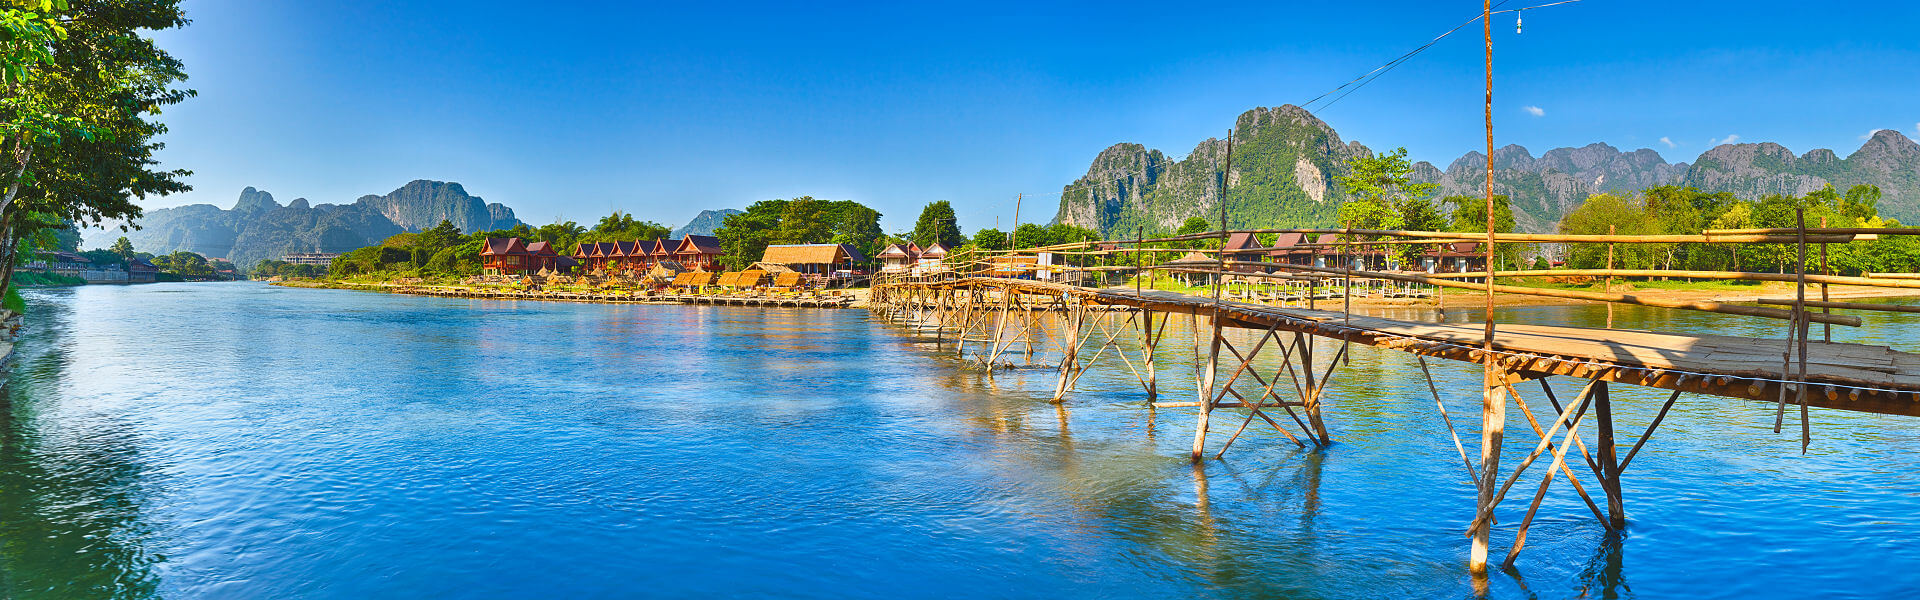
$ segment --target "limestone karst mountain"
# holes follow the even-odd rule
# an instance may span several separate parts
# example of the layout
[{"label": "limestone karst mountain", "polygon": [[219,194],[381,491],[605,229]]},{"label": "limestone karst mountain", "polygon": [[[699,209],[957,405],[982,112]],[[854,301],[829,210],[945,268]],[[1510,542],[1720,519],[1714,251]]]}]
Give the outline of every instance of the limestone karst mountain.
[{"label": "limestone karst mountain", "polygon": [[366,195],[350,204],[312,204],[300,197],[283,206],[268,192],[247,187],[230,210],[202,204],[150,210],[137,222],[142,228],[126,234],[140,251],[159,253],[186,250],[212,257],[227,259],[244,268],[259,260],[276,259],[293,252],[342,252],[378,243],[393,234],[430,228],[445,219],[467,232],[509,228],[519,223],[509,207],[468,195],[459,183],[415,180],[386,195]]},{"label": "limestone karst mountain", "polygon": [[[1227,202],[1231,227],[1332,226],[1345,195],[1335,180],[1351,157],[1371,155],[1372,150],[1358,142],[1344,142],[1330,126],[1297,106],[1247,110],[1235,122],[1231,173],[1226,169],[1226,141],[1207,138],[1180,161],[1136,143],[1118,143],[1097,154],[1086,175],[1064,187],[1054,220],[1122,237],[1144,226],[1148,232],[1170,232],[1191,216],[1216,217],[1221,200]],[[1844,160],[1831,150],[1817,149],[1798,156],[1775,143],[1726,144],[1710,149],[1691,162],[1670,162],[1650,148],[1624,151],[1603,143],[1551,149],[1536,157],[1522,146],[1508,145],[1493,152],[1494,191],[1512,197],[1518,229],[1537,232],[1551,231],[1559,219],[1588,196],[1599,192],[1634,193],[1652,186],[1678,184],[1755,199],[1771,194],[1804,194],[1829,184],[1842,189],[1858,184],[1873,184],[1883,189],[1880,214],[1908,221],[1920,219],[1920,145],[1898,132],[1882,129]],[[1470,151],[1441,169],[1425,161],[1413,165],[1416,182],[1440,184],[1436,196],[1482,194],[1487,156]]]}]

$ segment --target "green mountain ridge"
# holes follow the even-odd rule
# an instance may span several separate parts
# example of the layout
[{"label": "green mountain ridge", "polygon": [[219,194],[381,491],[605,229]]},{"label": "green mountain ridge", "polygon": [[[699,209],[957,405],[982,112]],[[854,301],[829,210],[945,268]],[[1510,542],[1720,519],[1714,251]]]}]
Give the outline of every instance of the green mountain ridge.
[{"label": "green mountain ridge", "polygon": [[125,234],[138,250],[159,254],[185,250],[216,258],[224,258],[244,269],[261,260],[282,258],[285,254],[301,252],[342,252],[377,244],[396,233],[421,231],[447,219],[464,232],[509,228],[520,223],[509,207],[468,195],[459,183],[415,180],[384,196],[368,195],[345,205],[325,204],[311,205],[302,197],[282,206],[268,192],[246,187],[230,210],[205,203],[151,210],[136,221],[140,228]]},{"label": "green mountain ridge", "polygon": [[[1097,155],[1085,176],[1064,186],[1054,221],[1089,228],[1111,237],[1171,232],[1193,215],[1216,220],[1223,191],[1230,227],[1332,227],[1345,196],[1333,177],[1347,172],[1346,161],[1355,156],[1371,156],[1372,150],[1357,141],[1344,143],[1331,127],[1298,106],[1246,110],[1235,121],[1231,172],[1226,171],[1226,142],[1212,137],[1202,142],[1183,160],[1173,161],[1160,151],[1131,143],[1114,144]],[[1494,192],[1512,197],[1518,230],[1550,233],[1562,217],[1591,195],[1602,192],[1632,194],[1654,186],[1678,184],[1753,200],[1771,194],[1805,194],[1829,184],[1841,189],[1862,183],[1881,187],[1880,214],[1909,222],[1920,217],[1920,145],[1894,130],[1880,130],[1848,158],[1840,159],[1832,150],[1818,149],[1799,156],[1772,142],[1719,145],[1703,153],[1692,163],[1667,161],[1651,148],[1623,151],[1603,143],[1551,149],[1535,158],[1526,148],[1511,144],[1493,151]],[[1488,158],[1477,150],[1452,161],[1444,171],[1425,161],[1414,164],[1414,181],[1440,184],[1435,196],[1483,194]]]}]

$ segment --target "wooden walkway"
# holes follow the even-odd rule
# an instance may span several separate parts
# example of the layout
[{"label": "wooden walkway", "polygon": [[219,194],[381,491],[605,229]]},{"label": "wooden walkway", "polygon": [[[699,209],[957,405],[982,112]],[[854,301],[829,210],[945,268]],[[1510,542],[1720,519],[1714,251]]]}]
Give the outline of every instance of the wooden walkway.
[{"label": "wooden walkway", "polygon": [[[1788,341],[1729,336],[1538,325],[1497,324],[1493,344],[1498,361],[1519,379],[1557,375],[1777,403],[1784,384],[1793,403],[1799,396],[1797,373],[1786,373],[1782,356]],[[1396,320],[1331,311],[1290,308],[1223,300],[1217,305],[1223,327],[1294,332],[1459,361],[1481,363],[1483,326]],[[1809,406],[1920,417],[1920,355],[1871,345],[1809,341],[1807,382]],[[978,277],[908,285],[957,289],[983,287],[1022,294],[1076,297],[1083,302],[1179,314],[1212,316],[1217,308],[1213,299],[1171,292],[1108,288],[1086,288],[1040,281]]]}]

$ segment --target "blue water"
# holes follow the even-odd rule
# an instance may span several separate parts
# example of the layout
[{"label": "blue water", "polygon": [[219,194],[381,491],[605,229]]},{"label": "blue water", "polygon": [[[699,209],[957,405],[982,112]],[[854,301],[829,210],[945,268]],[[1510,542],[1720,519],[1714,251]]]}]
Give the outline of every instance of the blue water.
[{"label": "blue water", "polygon": [[[1132,374],[1109,354],[1060,408],[1049,404],[1055,372],[1040,367],[986,378],[939,345],[858,311],[494,302],[229,284],[161,284],[30,291],[31,316],[0,409],[0,597],[13,598],[994,597],[1147,597],[1418,598],[1471,596],[1476,587],[1464,568],[1473,491],[1411,357],[1361,347],[1332,380],[1327,418],[1338,444],[1318,453],[1298,450],[1269,429],[1250,429],[1223,460],[1191,468],[1192,409],[1145,410]],[[1486,580],[1491,597],[1883,598],[1912,596],[1920,581],[1920,419],[1813,411],[1813,450],[1801,456],[1797,428],[1773,434],[1771,404],[1684,397],[1625,477],[1629,530],[1608,536],[1562,482],[1553,487],[1515,570]],[[1622,311],[1620,323],[1779,337],[1779,324],[1650,311]],[[1477,367],[1434,364],[1457,428],[1477,432]],[[1176,334],[1161,355],[1164,399],[1189,399],[1193,377]],[[1642,428],[1665,397],[1619,385],[1617,418],[1628,433]],[[1589,324],[1602,317],[1595,306],[1504,310],[1503,320]],[[1872,316],[1870,327],[1835,334],[1916,350],[1917,329]],[[1537,479],[1529,475],[1503,506],[1494,552],[1503,555]],[[1508,466],[1537,442],[1517,415],[1509,426]]]}]

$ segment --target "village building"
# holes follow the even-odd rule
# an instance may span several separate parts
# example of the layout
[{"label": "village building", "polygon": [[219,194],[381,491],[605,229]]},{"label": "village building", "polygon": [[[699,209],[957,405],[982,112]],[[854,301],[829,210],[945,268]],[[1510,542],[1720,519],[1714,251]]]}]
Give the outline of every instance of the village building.
[{"label": "village building", "polygon": [[521,238],[487,238],[480,254],[483,264],[483,273],[490,275],[516,275],[539,271],[540,264],[536,255]]},{"label": "village building", "polygon": [[910,241],[907,245],[890,244],[875,256],[880,262],[882,273],[903,273],[908,272],[918,263],[922,250]]},{"label": "village building", "polygon": [[1480,272],[1485,270],[1486,258],[1479,242],[1458,242],[1454,243],[1438,244],[1436,248],[1424,253],[1422,270],[1432,273],[1451,273]]},{"label": "village building", "polygon": [[1307,239],[1306,233],[1280,233],[1277,237],[1275,242],[1265,254],[1275,263],[1302,266],[1313,266],[1315,262],[1315,248],[1304,246]]},{"label": "village building", "polygon": [[127,264],[128,283],[153,283],[157,281],[159,269],[149,261],[145,259],[136,259]]},{"label": "village building", "polygon": [[[1254,233],[1232,233],[1222,249],[1226,261],[1255,262],[1262,262],[1269,249],[1261,244]],[[1228,265],[1226,270],[1244,272],[1265,272],[1265,268],[1252,265]]]},{"label": "village building", "polygon": [[838,272],[850,272],[865,259],[858,250],[844,244],[791,244],[768,246],[760,264],[780,265],[792,271],[806,275],[813,279],[821,279],[833,276]]},{"label": "village building", "polygon": [[949,253],[948,248],[937,242],[920,251],[917,261],[917,271],[924,273],[937,272],[946,270],[944,262]]},{"label": "village building", "polygon": [[685,268],[690,270],[713,271],[720,270],[719,258],[725,254],[721,249],[718,239],[712,236],[686,235],[680,242],[679,246],[673,251],[672,258]]},{"label": "village building", "polygon": [[327,266],[331,265],[332,261],[342,255],[341,253],[332,253],[312,252],[310,253],[289,253],[283,256],[282,260],[290,264]]}]

